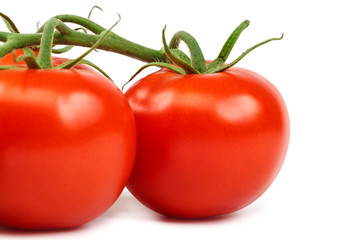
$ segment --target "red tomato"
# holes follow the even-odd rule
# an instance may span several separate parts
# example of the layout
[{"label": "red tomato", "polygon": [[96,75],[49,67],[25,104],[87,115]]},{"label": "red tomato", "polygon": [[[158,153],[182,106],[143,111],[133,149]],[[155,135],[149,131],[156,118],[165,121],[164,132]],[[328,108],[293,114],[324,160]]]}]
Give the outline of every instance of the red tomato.
[{"label": "red tomato", "polygon": [[119,196],[126,184],[132,168],[136,151],[136,130],[134,117],[126,98],[112,82],[99,74],[88,71],[62,70],[1,70],[0,75],[0,224],[17,228],[32,229],[52,229],[74,227],[85,223],[100,215],[110,207]]},{"label": "red tomato", "polygon": [[273,181],[279,172],[286,154],[289,140],[289,122],[288,113],[283,99],[277,89],[269,82],[261,76],[248,70],[239,68],[232,68],[221,73],[180,75],[168,70],[163,70],[149,75],[136,83],[125,93],[134,112],[138,131],[138,149],[134,167],[127,186],[129,190],[138,200],[151,209],[166,216],[184,218],[202,218],[230,213],[245,207],[260,197]]}]

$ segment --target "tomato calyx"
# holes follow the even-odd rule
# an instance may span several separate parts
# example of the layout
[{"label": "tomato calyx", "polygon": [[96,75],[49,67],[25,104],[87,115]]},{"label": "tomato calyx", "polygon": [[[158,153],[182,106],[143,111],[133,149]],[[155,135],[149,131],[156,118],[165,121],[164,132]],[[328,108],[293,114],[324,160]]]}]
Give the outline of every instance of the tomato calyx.
[{"label": "tomato calyx", "polygon": [[[170,69],[182,75],[189,74],[211,74],[225,71],[235,65],[249,53],[255,49],[269,42],[282,39],[284,34],[283,34],[278,38],[271,38],[261,42],[251,47],[245,51],[236,59],[228,64],[225,63],[240,35],[250,24],[250,20],[245,20],[232,32],[223,46],[217,58],[211,62],[207,63],[204,57],[201,49],[195,38],[185,31],[176,32],[168,45],[165,36],[166,25],[162,32],[163,51],[169,61],[166,63],[154,62],[146,64],[142,67],[123,85],[122,89],[144,69],[151,66],[155,66]],[[178,48],[181,41],[185,43],[189,49],[190,57],[189,57]]]},{"label": "tomato calyx", "polygon": [[[39,29],[41,33],[40,47],[28,47],[22,48],[24,54],[17,58],[15,50],[13,50],[14,60],[15,64],[23,60],[26,64],[28,69],[70,69],[75,66],[81,64],[86,64],[96,69],[111,80],[111,79],[103,70],[93,63],[84,59],[88,54],[98,47],[111,32],[111,30],[120,22],[120,14],[119,19],[110,29],[102,31],[99,35],[100,37],[87,51],[75,59],[72,59],[65,62],[54,67],[52,64],[52,53],[62,53],[70,50],[73,46],[66,46],[61,49],[53,49],[54,43],[54,38],[55,30],[61,33],[66,34],[67,31],[74,31],[66,26],[63,22],[56,18],[52,18],[45,23],[43,27]],[[11,33],[21,34],[20,33],[16,26],[10,18],[1,12],[0,16],[4,21]],[[11,48],[16,49],[13,45],[19,44],[16,39],[9,38],[3,46],[10,45]],[[0,70],[13,69],[21,69],[21,67],[13,66],[0,66]]]},{"label": "tomato calyx", "polygon": [[[256,48],[265,44],[271,41],[277,40],[281,40],[283,37],[283,33],[280,38],[274,38],[268,39],[253,46],[245,51],[236,59],[229,64],[225,64],[226,61],[230,53],[238,39],[243,30],[244,30],[249,26],[250,22],[249,20],[245,20],[234,30],[228,38],[216,59],[208,64],[206,62],[203,56],[201,49],[198,44],[195,38],[186,32],[182,31],[176,33],[171,40],[172,41],[167,45],[164,32],[165,34],[166,25],[163,31],[162,38],[165,52],[167,56],[171,61],[184,70],[186,74],[207,74],[221,72],[233,66],[237,63],[249,53]],[[181,41],[184,41],[187,45],[190,52],[191,58],[184,58],[183,55],[177,55],[173,50],[178,48]]]}]

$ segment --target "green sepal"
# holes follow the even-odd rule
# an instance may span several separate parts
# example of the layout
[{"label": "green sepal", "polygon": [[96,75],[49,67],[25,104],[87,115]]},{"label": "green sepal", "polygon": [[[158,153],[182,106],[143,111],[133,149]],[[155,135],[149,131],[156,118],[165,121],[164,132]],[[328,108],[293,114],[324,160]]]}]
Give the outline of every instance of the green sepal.
[{"label": "green sepal", "polygon": [[53,48],[52,50],[52,53],[57,54],[61,54],[69,51],[74,47],[69,45],[62,48],[56,49]]},{"label": "green sepal", "polygon": [[90,19],[91,16],[94,9],[98,9],[98,10],[102,11],[104,10],[100,7],[95,5],[95,6],[92,7],[89,13],[87,18]]},{"label": "green sepal", "polygon": [[212,69],[217,68],[224,64],[233,48],[237,41],[239,37],[243,30],[244,30],[249,26],[250,22],[249,20],[245,20],[234,30],[225,43],[222,48],[218,56],[215,60],[208,64],[208,68],[210,72],[211,70]]},{"label": "green sepal", "polygon": [[218,68],[209,69],[206,73],[210,74],[211,73],[215,73],[224,71],[229,68],[235,65],[236,64],[249,53],[253,50],[260,46],[261,46],[271,41],[277,40],[281,40],[283,38],[284,34],[282,34],[280,38],[273,38],[269,39],[257,44],[252,47],[248,49],[244,52],[236,59],[232,62],[228,64]]},{"label": "green sepal", "polygon": [[145,69],[149,67],[154,66],[163,68],[167,68],[176,72],[182,75],[186,75],[186,73],[183,69],[167,63],[157,62],[152,62],[154,63],[149,63],[141,67],[121,88],[123,92],[125,86],[130,82],[141,72]]},{"label": "green sepal", "polygon": [[23,60],[24,60],[29,70],[30,69],[41,69],[41,68],[40,64],[39,64],[35,54],[31,49],[27,48],[23,48],[22,50],[24,51],[24,55],[20,56],[21,57],[16,58],[16,56],[14,53],[15,62],[19,62]]},{"label": "green sepal", "polygon": [[0,66],[0,70],[7,70],[20,69],[24,69],[24,68],[12,66]]},{"label": "green sepal", "polygon": [[[191,60],[182,50],[178,49],[170,49],[170,50],[173,54],[174,55],[183,61],[190,65],[191,65]],[[166,55],[164,48],[163,46],[160,51],[164,54]],[[173,62],[169,59],[168,63],[172,63]]]},{"label": "green sepal", "polygon": [[[74,65],[71,67],[73,67],[80,64],[85,64],[90,66],[97,70],[107,78],[112,81],[113,81],[109,75],[99,67],[93,63],[87,60],[83,59],[79,61]],[[70,68],[65,68],[62,66],[67,66],[70,64],[67,62],[71,62],[75,60],[70,60],[68,61],[63,63],[54,68],[55,69],[68,69]],[[71,63],[70,63],[71,65],[73,64]]]},{"label": "green sepal", "polygon": [[0,12],[0,16],[3,20],[5,24],[9,30],[10,32],[15,33],[20,33],[13,21],[6,15]]}]

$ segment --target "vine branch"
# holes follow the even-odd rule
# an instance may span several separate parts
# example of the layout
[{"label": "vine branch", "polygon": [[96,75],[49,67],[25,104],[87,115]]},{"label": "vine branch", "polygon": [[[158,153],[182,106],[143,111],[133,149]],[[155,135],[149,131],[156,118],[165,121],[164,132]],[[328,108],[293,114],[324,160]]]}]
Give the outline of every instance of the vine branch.
[{"label": "vine branch", "polygon": [[[60,21],[53,36],[53,44],[56,45],[77,46],[90,48],[101,38],[100,34],[106,30],[106,29],[88,19],[73,15],[60,15],[53,17]],[[166,57],[162,51],[149,48],[130,41],[123,38],[112,32],[108,35],[97,48],[103,50],[121,54],[148,63],[156,61],[166,62]],[[0,58],[12,52],[13,50],[26,47],[39,46],[45,26],[45,23],[36,33],[26,34],[20,33],[0,32],[0,41],[5,43],[0,46]],[[93,34],[77,31],[70,28],[65,24],[66,22],[75,23],[91,31]]]},{"label": "vine branch", "polygon": [[[271,41],[283,39],[283,35],[278,38],[271,38],[257,44],[243,52],[238,58],[228,64],[224,65],[230,53],[243,30],[247,28],[250,22],[247,20],[243,21],[229,36],[217,58],[212,62],[207,64],[200,48],[195,38],[186,32],[182,31],[176,33],[171,40],[169,46],[166,42],[165,35],[165,28],[163,29],[162,36],[163,48],[159,50],[152,49],[130,41],[110,31],[89,19],[74,15],[58,15],[52,18],[39,28],[36,33],[28,34],[24,34],[20,33],[11,19],[0,12],[0,16],[4,21],[11,32],[0,32],[0,42],[5,42],[0,47],[0,58],[19,48],[31,47],[38,50],[40,45],[39,60],[41,68],[51,68],[51,53],[55,45],[64,45],[66,46],[58,51],[62,52],[67,51],[70,47],[75,46],[85,47],[93,50],[95,44],[97,49],[118,53],[148,63],[145,67],[152,66],[167,67],[181,74],[185,73],[190,74],[210,74],[224,71],[239,62],[242,58],[255,49]],[[180,41],[185,42],[190,50],[190,58],[178,48]],[[66,25],[66,23],[78,24],[80,28],[73,29]],[[173,67],[172,63],[179,67]],[[103,37],[106,31],[106,38]],[[77,29],[84,30],[79,32]],[[41,44],[42,42],[48,44]]]}]

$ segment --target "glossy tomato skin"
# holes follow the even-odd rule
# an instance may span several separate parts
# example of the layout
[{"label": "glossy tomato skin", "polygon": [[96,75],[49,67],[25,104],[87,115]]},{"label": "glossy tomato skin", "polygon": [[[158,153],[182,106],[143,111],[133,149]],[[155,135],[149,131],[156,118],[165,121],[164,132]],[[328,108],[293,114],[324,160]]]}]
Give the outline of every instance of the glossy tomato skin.
[{"label": "glossy tomato skin", "polygon": [[0,225],[26,229],[56,229],[74,227],[88,222],[106,211],[119,196],[126,184],[132,168],[136,151],[136,130],[134,117],[126,98],[118,88],[109,80],[94,72],[71,70],[1,70],[0,75]]},{"label": "glossy tomato skin", "polygon": [[232,68],[226,72],[204,75],[179,75],[168,70],[163,70],[149,75],[136,83],[125,93],[134,112],[138,131],[138,144],[136,161],[127,188],[143,204],[156,212],[170,217],[185,218],[203,218],[231,213],[247,206],[261,196],[277,176],[286,155],[289,139],[289,119],[285,102],[276,88],[263,77],[249,70],[238,68]]}]

